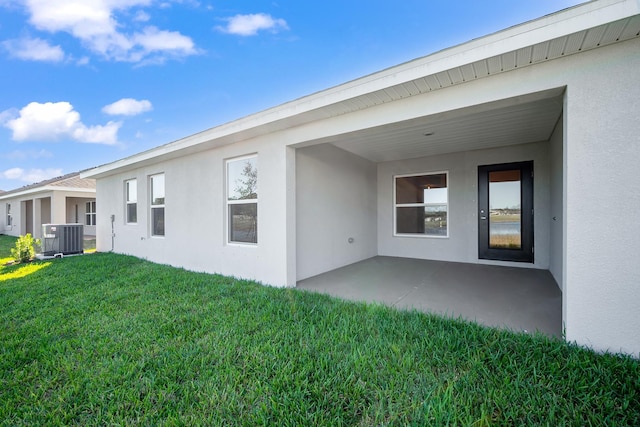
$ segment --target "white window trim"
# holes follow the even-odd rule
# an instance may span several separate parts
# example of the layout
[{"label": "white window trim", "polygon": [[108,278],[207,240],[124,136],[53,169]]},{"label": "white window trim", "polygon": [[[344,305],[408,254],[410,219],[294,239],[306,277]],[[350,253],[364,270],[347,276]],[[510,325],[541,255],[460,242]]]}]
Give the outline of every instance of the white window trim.
[{"label": "white window trim", "polygon": [[[137,187],[137,178],[132,178],[124,181],[124,191],[125,207],[125,211],[124,216],[126,225],[137,225],[137,211],[138,213],[137,204],[137,199],[138,201],[137,194],[138,194]],[[132,182],[135,181],[136,191],[136,200],[132,201],[128,200],[128,193],[127,191],[129,182],[130,183]],[[129,222],[128,213],[128,207],[131,203],[136,205],[136,222]]]},{"label": "white window trim", "polygon": [[[259,243],[245,242],[239,242],[230,240],[230,227],[229,206],[235,204],[243,204],[254,203],[258,206],[259,194],[259,189],[258,192],[258,198],[254,199],[233,200],[229,200],[229,178],[228,167],[231,162],[241,161],[247,159],[254,158],[258,159],[258,152],[246,155],[225,159],[224,168],[224,220],[225,224],[224,228],[225,236],[225,244],[232,246],[257,247]],[[255,239],[259,241],[257,234]],[[259,187],[259,176],[258,178],[258,189]]]},{"label": "white window trim", "polygon": [[13,216],[11,212],[11,203],[6,203],[6,226],[8,229],[12,228],[13,224]]},{"label": "white window trim", "polygon": [[[166,176],[164,172],[148,175],[148,189],[149,211],[149,237],[156,239],[164,239],[166,235],[166,210],[165,206],[166,202]],[[161,175],[165,177],[164,187],[165,195],[165,203],[158,205],[153,205],[152,177],[161,176]],[[164,234],[160,235],[153,234],[153,209],[158,209],[163,208],[165,215],[165,225]]]},{"label": "white window trim", "polygon": [[[96,201],[87,201],[89,202],[85,202],[85,223],[84,221],[85,226],[93,226],[97,225],[97,208]],[[87,224],[87,219],[92,217],[91,224]]]},{"label": "white window trim", "polygon": [[[450,183],[448,170],[439,171],[393,175],[393,179],[392,183],[393,189],[392,201],[393,209],[393,237],[431,239],[448,239],[450,236],[451,221],[450,220],[450,202],[449,193]],[[438,175],[441,174],[445,174],[447,186],[446,185],[447,203],[447,234],[444,236],[440,236],[412,233],[397,233],[397,207],[419,207],[433,205],[443,205],[440,203],[436,204],[422,203],[400,204],[396,204],[396,189],[397,187],[396,182],[397,178],[413,177],[417,176],[434,175]]]}]

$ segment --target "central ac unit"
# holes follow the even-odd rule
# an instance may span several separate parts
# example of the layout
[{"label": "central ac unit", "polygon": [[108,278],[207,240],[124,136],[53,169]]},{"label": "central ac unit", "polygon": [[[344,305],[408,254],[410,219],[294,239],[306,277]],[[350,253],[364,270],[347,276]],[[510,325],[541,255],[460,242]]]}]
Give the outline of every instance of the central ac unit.
[{"label": "central ac unit", "polygon": [[83,224],[44,224],[42,227],[42,251],[44,256],[68,255],[73,254],[83,253],[83,249],[84,233]]}]

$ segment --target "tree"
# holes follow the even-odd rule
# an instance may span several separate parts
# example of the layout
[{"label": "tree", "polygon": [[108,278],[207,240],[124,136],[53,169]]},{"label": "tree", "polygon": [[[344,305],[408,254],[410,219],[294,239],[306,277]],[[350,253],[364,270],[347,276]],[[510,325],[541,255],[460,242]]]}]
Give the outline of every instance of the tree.
[{"label": "tree", "polygon": [[240,196],[237,200],[256,199],[257,197],[257,177],[258,169],[248,160],[246,160],[241,174],[241,178],[236,179],[236,186],[235,190]]}]

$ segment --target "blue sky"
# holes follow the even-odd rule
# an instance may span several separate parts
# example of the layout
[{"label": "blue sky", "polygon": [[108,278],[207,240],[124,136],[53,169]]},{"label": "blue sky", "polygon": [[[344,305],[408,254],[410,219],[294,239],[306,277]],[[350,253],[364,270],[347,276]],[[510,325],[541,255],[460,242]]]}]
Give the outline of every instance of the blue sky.
[{"label": "blue sky", "polygon": [[165,0],[0,0],[0,189],[9,190],[52,177],[104,164],[306,95],[580,3],[572,0],[461,0],[454,2],[419,0],[386,1],[378,0],[319,1],[285,0],[269,1]]}]

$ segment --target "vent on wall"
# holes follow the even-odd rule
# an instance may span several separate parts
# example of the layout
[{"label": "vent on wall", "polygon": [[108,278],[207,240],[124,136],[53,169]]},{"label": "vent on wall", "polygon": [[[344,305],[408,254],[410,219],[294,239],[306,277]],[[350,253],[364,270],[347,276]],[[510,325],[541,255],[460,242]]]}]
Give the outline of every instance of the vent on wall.
[{"label": "vent on wall", "polygon": [[42,251],[44,256],[68,255],[73,254],[83,253],[83,245],[84,235],[83,224],[44,224],[42,231]]}]

